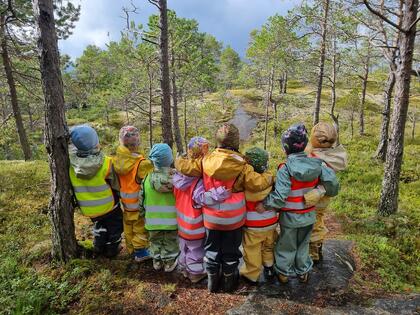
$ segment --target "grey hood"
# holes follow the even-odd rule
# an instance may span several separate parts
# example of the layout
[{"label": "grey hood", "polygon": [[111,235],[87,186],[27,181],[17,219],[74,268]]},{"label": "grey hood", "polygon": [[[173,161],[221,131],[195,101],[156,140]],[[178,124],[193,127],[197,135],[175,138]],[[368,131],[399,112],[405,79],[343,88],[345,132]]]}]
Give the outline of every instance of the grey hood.
[{"label": "grey hood", "polygon": [[101,167],[104,161],[104,153],[100,152],[94,155],[90,155],[83,157],[78,156],[76,151],[71,150],[69,155],[70,159],[70,163],[74,170],[77,177],[84,179],[89,179],[95,176]]}]

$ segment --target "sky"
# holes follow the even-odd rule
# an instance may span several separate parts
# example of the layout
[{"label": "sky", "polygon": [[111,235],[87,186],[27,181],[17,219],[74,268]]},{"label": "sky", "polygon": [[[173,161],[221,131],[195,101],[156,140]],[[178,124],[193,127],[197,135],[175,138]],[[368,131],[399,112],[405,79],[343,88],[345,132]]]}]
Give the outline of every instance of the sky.
[{"label": "sky", "polygon": [[[198,21],[200,31],[210,33],[226,45],[232,46],[241,56],[245,57],[250,31],[263,25],[269,16],[276,14],[284,15],[302,0],[168,0],[168,8],[176,11],[178,16],[186,18],[193,18]],[[58,43],[62,54],[68,54],[74,59],[80,56],[87,45],[93,44],[103,48],[111,40],[118,40],[126,22],[123,17],[122,6],[130,7],[130,0],[75,0],[74,3],[81,5],[81,15],[71,36],[67,39]],[[157,13],[157,9],[146,0],[132,0],[138,9],[138,14],[133,14],[132,18],[138,23],[146,24],[149,16]]]}]

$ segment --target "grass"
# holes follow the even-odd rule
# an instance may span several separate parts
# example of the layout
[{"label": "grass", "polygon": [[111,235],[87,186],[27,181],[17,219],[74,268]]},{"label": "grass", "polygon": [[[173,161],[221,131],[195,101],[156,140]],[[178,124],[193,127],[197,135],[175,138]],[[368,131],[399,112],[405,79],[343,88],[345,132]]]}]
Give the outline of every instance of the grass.
[{"label": "grass", "polygon": [[[151,265],[134,265],[126,255],[113,261],[103,260],[75,259],[64,265],[58,265],[50,260],[51,245],[49,220],[46,211],[49,195],[48,165],[44,160],[30,162],[14,161],[0,161],[0,221],[2,225],[0,233],[0,313],[11,314],[105,313],[139,312],[148,313],[185,311],[186,299],[207,301],[206,305],[195,303],[204,313],[204,308],[212,313],[224,312],[244,297],[223,295],[211,300],[204,287],[194,287],[186,285],[184,280],[168,279],[153,272]],[[420,167],[418,163],[420,155],[419,130],[414,141],[407,137],[400,189],[400,200],[398,213],[387,218],[378,217],[376,211],[384,165],[372,158],[375,149],[380,116],[376,110],[377,106],[369,104],[366,114],[367,135],[351,137],[345,104],[339,107],[341,122],[341,139],[349,152],[350,165],[347,170],[339,174],[342,190],[339,196],[332,201],[331,209],[343,226],[345,238],[356,241],[356,250],[361,259],[361,267],[357,277],[364,286],[394,292],[419,291],[420,231]],[[215,127],[222,121],[228,121],[239,101],[249,111],[260,117],[264,111],[259,90],[234,90],[226,95],[212,94],[196,102],[194,118],[190,116],[189,136],[200,134],[212,139]],[[301,119],[310,126],[312,97],[307,95],[310,89],[296,82],[289,86],[290,94],[279,99],[280,117],[279,130],[284,130],[291,123]],[[113,113],[110,118],[113,124],[107,126],[103,117],[96,117],[94,123],[99,132],[105,152],[111,152],[117,140],[118,129],[124,121],[119,113]],[[274,173],[278,163],[285,158],[278,139],[273,138],[274,120],[269,121],[269,135],[270,167]],[[85,247],[91,246],[89,227],[89,222],[76,213],[77,237]],[[263,124],[259,123],[252,136],[252,141],[243,145],[243,150],[250,146],[263,146]],[[83,122],[82,116],[70,115],[72,124]],[[142,143],[147,143],[147,132],[142,132]],[[157,125],[154,131],[157,138],[160,131]],[[345,98],[348,92],[343,91],[340,95]],[[223,99],[225,108],[218,106]],[[217,310],[213,309],[216,305],[222,305]],[[324,119],[328,119],[327,114],[322,113]]]}]

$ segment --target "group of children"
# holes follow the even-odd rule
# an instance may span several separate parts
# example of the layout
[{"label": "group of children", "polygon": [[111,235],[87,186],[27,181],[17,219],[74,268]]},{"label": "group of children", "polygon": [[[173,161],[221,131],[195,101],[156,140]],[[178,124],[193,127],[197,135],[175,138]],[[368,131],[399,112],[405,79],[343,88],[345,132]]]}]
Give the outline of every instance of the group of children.
[{"label": "group of children", "polygon": [[[210,152],[210,142],[202,137],[193,137],[188,144],[188,154],[179,158],[174,163],[172,149],[165,143],[155,144],[151,149],[147,159],[139,153],[140,140],[138,128],[126,126],[120,130],[118,147],[115,155],[111,157],[105,156],[100,149],[98,137],[94,129],[87,125],[75,126],[71,131],[70,165],[70,178],[77,201],[83,214],[93,220],[94,250],[97,254],[112,257],[118,254],[123,231],[127,250],[137,262],[153,259],[153,269],[171,272],[178,266],[185,277],[196,283],[207,277],[208,291],[215,292],[221,288],[227,292],[235,291],[240,275],[251,284],[258,284],[262,270],[266,279],[272,279],[276,274],[280,282],[287,283],[290,276],[297,276],[301,282],[306,282],[314,261],[322,259],[322,242],[327,230],[322,219],[330,197],[336,196],[340,187],[334,172],[345,169],[347,159],[343,146],[335,144],[337,135],[333,126],[320,122],[312,130],[309,146],[307,132],[303,124],[294,124],[284,132],[281,139],[282,146],[287,156],[287,161],[279,165],[275,181],[268,169],[269,156],[266,151],[256,147],[247,150],[243,156],[239,151],[239,130],[232,124],[223,124],[216,133],[217,148]],[[239,265],[243,253],[244,263],[239,271]]]}]

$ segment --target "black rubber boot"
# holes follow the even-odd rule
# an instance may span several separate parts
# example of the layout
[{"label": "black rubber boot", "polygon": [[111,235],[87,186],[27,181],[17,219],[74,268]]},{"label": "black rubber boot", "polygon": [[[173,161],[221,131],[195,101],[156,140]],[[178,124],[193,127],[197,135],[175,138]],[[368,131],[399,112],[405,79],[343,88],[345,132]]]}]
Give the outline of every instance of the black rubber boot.
[{"label": "black rubber boot", "polygon": [[236,271],[230,274],[223,274],[223,288],[225,292],[231,292],[235,291],[238,285],[239,275],[238,277],[238,272],[236,269]]},{"label": "black rubber boot", "polygon": [[208,291],[212,293],[218,292],[217,291],[219,287],[219,283],[220,277],[219,273],[208,273]]},{"label": "black rubber boot", "polygon": [[267,281],[270,280],[274,279],[274,277],[275,275],[273,266],[269,267],[264,266],[264,277]]}]

